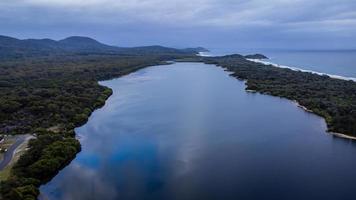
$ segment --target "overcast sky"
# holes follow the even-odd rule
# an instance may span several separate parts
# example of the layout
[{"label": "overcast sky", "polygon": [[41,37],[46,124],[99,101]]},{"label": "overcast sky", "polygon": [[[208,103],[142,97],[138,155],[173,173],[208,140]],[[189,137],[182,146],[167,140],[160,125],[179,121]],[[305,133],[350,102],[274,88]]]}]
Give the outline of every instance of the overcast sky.
[{"label": "overcast sky", "polygon": [[0,34],[23,38],[48,38],[59,39],[73,35],[80,35],[92,37],[106,43],[122,46],[132,46],[157,44],[176,47],[197,46],[234,48],[281,48],[296,49],[307,48],[311,49],[356,48],[356,0],[0,0]]}]

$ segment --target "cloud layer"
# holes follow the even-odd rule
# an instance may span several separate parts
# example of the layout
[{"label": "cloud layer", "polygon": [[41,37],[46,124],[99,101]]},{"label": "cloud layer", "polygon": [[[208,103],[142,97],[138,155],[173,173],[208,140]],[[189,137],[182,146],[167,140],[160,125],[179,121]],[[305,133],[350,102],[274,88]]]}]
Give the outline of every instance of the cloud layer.
[{"label": "cloud layer", "polygon": [[72,34],[84,34],[96,36],[106,41],[115,43],[114,36],[119,36],[125,40],[119,43],[128,45],[148,42],[147,39],[153,42],[176,45],[175,43],[188,43],[196,41],[190,38],[199,36],[202,43],[208,42],[215,43],[247,42],[246,45],[262,46],[271,45],[273,40],[280,40],[274,42],[275,46],[283,46],[292,44],[295,40],[300,41],[296,44],[313,42],[313,46],[322,46],[323,42],[332,40],[330,46],[350,46],[350,41],[355,39],[356,31],[356,1],[352,0],[272,0],[266,1],[258,0],[130,0],[4,0],[0,2],[0,22],[2,26],[1,34],[10,34],[22,37],[30,36],[37,37],[45,36],[50,37],[61,37]]}]

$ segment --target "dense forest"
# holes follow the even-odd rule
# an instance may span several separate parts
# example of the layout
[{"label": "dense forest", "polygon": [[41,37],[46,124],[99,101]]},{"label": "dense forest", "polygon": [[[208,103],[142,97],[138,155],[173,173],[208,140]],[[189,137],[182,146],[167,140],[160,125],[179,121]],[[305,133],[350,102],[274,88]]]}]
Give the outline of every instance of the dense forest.
[{"label": "dense forest", "polygon": [[31,200],[36,199],[39,193],[38,187],[52,178],[56,173],[70,162],[80,150],[80,145],[75,137],[74,128],[85,123],[92,112],[96,109],[104,105],[106,100],[112,93],[111,89],[98,84],[98,81],[119,77],[148,66],[166,64],[170,60],[203,62],[224,67],[233,72],[232,76],[246,80],[247,89],[294,100],[315,113],[325,118],[330,131],[356,136],[356,82],[334,79],[327,76],[322,76],[264,65],[246,60],[246,58],[265,58],[262,54],[257,54],[248,56],[234,55],[218,57],[196,57],[197,51],[206,50],[202,48],[176,49],[157,46],[130,48],[122,48],[105,45],[89,38],[72,37],[61,41],[45,40],[20,40],[0,36],[0,134],[33,134],[37,137],[29,142],[29,150],[24,153],[12,169],[9,179],[1,183],[0,192],[3,199],[14,200],[24,199]]},{"label": "dense forest", "polygon": [[[237,54],[228,56],[216,57],[208,57],[196,59],[202,61],[206,63],[219,65],[234,73],[231,75],[240,79],[246,80],[247,90],[257,91],[262,93],[286,98],[297,101],[301,105],[315,113],[325,118],[328,128],[330,132],[342,133],[347,135],[356,136],[356,82],[330,78],[329,76],[322,76],[306,72],[294,71],[290,69],[274,67],[270,65],[266,65],[246,60],[245,57]],[[261,55],[257,55],[247,56],[249,58],[262,57]]]},{"label": "dense forest", "polygon": [[[0,63],[0,134],[23,134],[28,133],[33,134],[37,137],[29,142],[29,150],[25,152],[14,166],[8,179],[1,183],[0,191],[3,199],[11,200],[26,199],[36,199],[39,193],[38,188],[41,184],[50,180],[56,173],[70,162],[80,150],[80,144],[75,138],[74,128],[85,123],[92,112],[96,109],[104,105],[106,100],[112,93],[111,89],[98,84],[98,81],[118,77],[151,65],[167,64],[167,61],[184,57],[194,57],[197,52],[193,49],[180,50],[156,46],[131,48],[126,52],[105,45],[101,48],[101,44],[91,40],[90,44],[95,46],[90,49],[97,51],[96,47],[103,51],[83,53],[82,49],[87,48],[81,38],[79,43],[68,51],[64,50],[58,51],[48,51],[46,55],[41,52],[27,54],[27,50],[19,51],[18,47],[9,49],[14,49],[16,59],[11,56],[7,59],[3,59]],[[53,40],[44,42],[52,44]],[[7,47],[13,45],[6,43]],[[42,49],[47,49],[46,44]],[[80,51],[74,49],[80,47]],[[71,38],[71,40],[79,38]]]}]

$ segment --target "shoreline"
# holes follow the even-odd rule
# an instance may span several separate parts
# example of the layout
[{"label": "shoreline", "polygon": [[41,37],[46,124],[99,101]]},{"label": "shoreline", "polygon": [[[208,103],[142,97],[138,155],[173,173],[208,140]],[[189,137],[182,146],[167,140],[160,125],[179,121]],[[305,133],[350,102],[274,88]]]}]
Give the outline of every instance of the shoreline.
[{"label": "shoreline", "polygon": [[[123,76],[128,75],[142,69],[149,67],[155,66],[157,65],[147,65],[149,66],[142,67],[138,69],[129,72],[129,73],[119,76],[111,78],[104,80],[97,80],[98,85],[103,85],[99,82],[106,81],[113,79],[120,78]],[[112,96],[112,92],[110,95],[106,96],[106,98],[103,104],[104,105],[99,106],[92,111],[89,115],[84,123],[80,125],[75,127],[74,129],[82,126],[86,124],[89,119],[89,118],[93,112],[94,113],[97,110],[102,108],[106,103],[108,99]],[[356,137],[350,136],[343,134],[339,133],[335,133],[327,132],[327,129],[326,132],[341,138],[356,140]],[[299,107],[308,112],[314,113],[303,106],[299,105],[299,103],[295,101]],[[76,154],[75,157],[71,160],[74,160],[77,156]],[[255,92],[261,93],[262,92],[256,91],[252,91]],[[231,75],[235,73],[231,71]],[[110,89],[111,89],[110,87],[106,86],[104,86]],[[71,161],[69,163],[65,165],[65,166],[69,165]],[[219,65],[215,64],[214,65],[219,67]],[[205,64],[207,63],[201,62],[199,63],[203,63]],[[55,177],[54,175],[51,179]],[[76,135],[77,135],[76,131],[75,134]],[[76,138],[79,142],[78,138]],[[222,67],[225,69],[227,68]],[[229,72],[228,70],[225,71]],[[60,171],[59,169],[58,173]],[[239,77],[234,77],[237,78]],[[269,95],[272,96],[274,95]],[[252,92],[251,90],[250,92]],[[43,185],[42,183],[41,185]]]},{"label": "shoreline", "polygon": [[302,105],[296,100],[291,100],[296,106],[302,109],[307,112],[312,113],[316,115],[318,114],[315,113],[311,110]]},{"label": "shoreline", "polygon": [[[337,79],[341,80],[352,81],[356,82],[356,78],[351,77],[347,77],[336,75],[329,74],[325,73],[316,72],[311,70],[305,70],[298,68],[283,65],[279,65],[271,62],[260,60],[262,59],[246,59],[253,62],[260,63],[265,65],[269,65],[280,68],[285,68],[290,69],[294,71],[310,73],[315,74],[322,76],[328,76],[331,78]],[[341,133],[333,132],[326,130],[326,134],[327,133],[335,137],[356,141],[356,136],[353,136]],[[311,110],[300,104],[299,103],[298,101],[294,100],[292,100],[296,106],[304,110],[305,111],[316,115],[319,116]],[[321,116],[319,117],[322,117],[325,121],[325,118]],[[252,91],[255,92],[259,92],[257,91]]]},{"label": "shoreline", "polygon": [[295,71],[310,73],[322,76],[328,76],[328,77],[341,80],[352,81],[356,82],[356,78],[354,77],[346,77],[344,76],[331,74],[319,72],[316,71],[303,69],[295,67],[283,65],[278,64],[262,60],[263,59],[245,59],[253,62],[258,63],[266,65],[270,65],[274,67],[288,69]]},{"label": "shoreline", "polygon": [[[90,107],[90,112],[85,112],[85,108],[82,108],[82,113],[76,113],[84,115],[77,120],[65,125],[62,130],[64,134],[61,138],[54,141],[49,144],[46,144],[42,149],[50,147],[54,144],[60,144],[67,145],[64,151],[70,147],[75,148],[75,152],[70,152],[62,157],[66,159],[62,161],[55,166],[45,175],[40,175],[43,177],[32,177],[36,182],[32,183],[22,182],[15,182],[19,179],[25,179],[29,177],[25,168],[21,167],[24,172],[23,174],[13,174],[10,170],[6,170],[6,176],[1,176],[4,177],[4,184],[14,184],[13,188],[18,188],[28,186],[34,189],[30,197],[34,197],[37,199],[40,194],[40,187],[50,181],[55,177],[76,158],[81,149],[80,140],[77,139],[75,129],[84,125],[87,123],[91,115],[97,110],[103,107],[106,103],[110,96],[112,96],[112,91],[109,87],[100,85],[100,81],[106,80],[110,80],[115,78],[119,78],[137,71],[141,69],[146,68],[151,66],[167,64],[167,61],[156,60],[152,61],[148,60],[149,61],[142,61],[142,63],[133,63],[132,65],[128,65],[126,69],[120,69],[120,71],[116,73],[110,74],[106,76],[96,78],[96,80],[89,80],[90,83],[94,83],[92,88],[99,90],[94,92],[98,95],[88,107]],[[6,189],[2,190],[0,195],[0,199],[5,195],[11,195],[10,192],[11,188],[7,187]],[[54,134],[53,130],[49,130],[45,129],[46,135]],[[22,155],[31,155],[26,153],[31,151],[22,151],[27,152]],[[13,175],[14,179],[8,179]],[[7,165],[7,169],[10,169],[9,165]],[[34,163],[41,159],[38,158]],[[42,160],[46,161],[47,158],[42,159]],[[73,153],[73,156],[69,155]]]},{"label": "shoreline", "polygon": [[[280,97],[290,101],[295,105],[300,108],[306,112],[313,114],[322,118],[327,126],[329,125],[326,122],[324,117],[317,114],[311,110],[300,104],[299,103],[297,100],[287,99],[289,98]],[[356,136],[347,135],[347,134],[333,132],[329,131],[326,128],[325,133],[326,133],[332,136],[344,139],[347,139],[351,140],[356,141]],[[279,97],[279,96],[270,95],[270,94],[263,93],[257,90],[250,90],[245,88],[245,91],[249,93],[258,93],[263,95],[267,95],[275,97]],[[225,67],[215,64],[215,66],[223,68],[225,72],[226,72],[230,75],[235,73],[229,70]],[[244,79],[240,81],[242,81],[246,83],[247,80]],[[239,78],[234,76],[236,79],[240,80]],[[246,59],[249,60],[251,59]]]},{"label": "shoreline", "polygon": [[[356,136],[350,136],[345,134],[339,133],[330,132],[326,130],[325,129],[325,133],[329,134],[338,138],[348,139],[356,141]],[[305,107],[299,104],[298,101],[289,99],[283,97],[279,97],[282,98],[291,101],[293,104],[302,109],[306,112],[313,114],[320,117],[325,120],[323,117],[318,115],[312,111]],[[106,85],[103,85],[102,82],[107,81],[113,80],[114,79],[118,79],[131,74],[137,72],[136,70],[125,75],[106,80],[97,81],[97,83],[105,87],[107,87],[111,89],[113,89]],[[217,67],[221,67],[228,75],[234,74],[234,72],[229,70],[225,67],[220,66],[216,64],[211,64]],[[253,90],[249,90],[245,89],[245,92],[254,93],[258,93],[264,95],[268,95],[274,97],[278,97],[273,95],[261,93],[260,91]],[[48,198],[42,192],[38,197],[39,200],[47,200]],[[104,105],[94,110],[91,114],[98,110],[102,109],[105,104],[106,104],[108,99],[113,95],[111,94],[105,101]],[[76,132],[75,131],[76,138],[79,142],[82,137]],[[233,76],[234,78],[239,80],[240,81],[246,82],[246,80],[239,79],[238,77]],[[148,66],[138,70],[138,71],[144,69],[150,67],[157,66],[155,65],[151,66]],[[75,128],[78,128],[84,126],[87,122],[79,126]],[[209,65],[203,62],[198,62],[207,65]],[[74,159],[73,160],[78,156],[76,155]],[[190,62],[185,62],[188,63]]]},{"label": "shoreline", "polygon": [[328,132],[328,131],[326,132],[333,136],[340,138],[347,139],[354,141],[356,141],[356,136],[352,136],[340,133],[332,132]]},{"label": "shoreline", "polygon": [[[295,71],[310,73],[322,76],[327,76],[331,78],[349,81],[353,81],[356,82],[356,77],[348,77],[340,75],[331,74],[304,69],[301,68],[284,65],[277,64],[272,62],[266,61],[264,61],[268,59],[254,59],[244,58],[249,61],[266,65],[270,65],[279,68],[289,69]],[[200,52],[196,55],[203,57],[214,57],[218,55],[215,55],[209,54],[209,52]]]},{"label": "shoreline", "polygon": [[[325,132],[333,136],[345,139],[348,139],[356,141],[356,136],[347,135],[347,134],[333,132],[326,130]],[[318,115],[311,110],[300,104],[299,103],[298,101],[294,100],[291,101],[298,107],[302,109],[306,112],[311,113],[315,115],[320,116]],[[325,118],[321,116],[320,117],[324,119],[325,122]]]}]

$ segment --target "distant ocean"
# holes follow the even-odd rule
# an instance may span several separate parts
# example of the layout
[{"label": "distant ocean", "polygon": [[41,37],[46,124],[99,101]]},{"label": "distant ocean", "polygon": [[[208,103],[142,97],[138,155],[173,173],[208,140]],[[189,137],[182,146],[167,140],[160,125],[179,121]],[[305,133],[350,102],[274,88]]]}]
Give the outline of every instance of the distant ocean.
[{"label": "distant ocean", "polygon": [[236,53],[242,54],[244,55],[254,53],[261,53],[267,56],[270,60],[265,60],[265,62],[272,63],[277,65],[281,67],[288,67],[294,69],[298,69],[315,72],[322,74],[328,74],[337,78],[342,78],[356,80],[356,50],[329,50],[325,51],[317,50],[254,50],[245,50],[223,49],[217,49],[209,49],[212,51],[205,54],[210,55],[224,55]]}]

